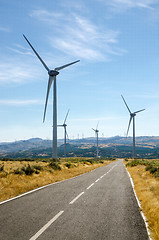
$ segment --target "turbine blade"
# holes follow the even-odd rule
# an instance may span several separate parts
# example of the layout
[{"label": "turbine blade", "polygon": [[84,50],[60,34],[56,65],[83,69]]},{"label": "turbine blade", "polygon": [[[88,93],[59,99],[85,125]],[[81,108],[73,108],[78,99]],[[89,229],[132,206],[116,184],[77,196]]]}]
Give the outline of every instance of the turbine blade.
[{"label": "turbine blade", "polygon": [[96,133],[96,130],[92,128],[92,131],[93,129]]},{"label": "turbine blade", "polygon": [[134,112],[135,114],[145,110],[146,109],[144,109]]},{"label": "turbine blade", "polygon": [[128,135],[128,134],[131,122],[133,117],[131,115],[130,118],[127,131],[126,138]]},{"label": "turbine blade", "polygon": [[47,71],[49,71],[49,69],[45,63],[41,58],[39,55],[33,47],[29,41],[23,33],[23,35],[24,37],[32,49],[39,59]]},{"label": "turbine blade", "polygon": [[58,71],[71,65],[76,63],[80,61],[81,60],[76,60],[78,61],[75,61],[71,63],[64,65],[60,67],[55,68],[56,71]]},{"label": "turbine blade", "polygon": [[122,98],[130,114],[131,114],[131,112],[123,96],[121,95]]},{"label": "turbine blade", "polygon": [[65,124],[69,111],[69,108],[65,118],[64,123]]},{"label": "turbine blade", "polygon": [[99,124],[99,120],[96,127],[96,131],[97,129]]},{"label": "turbine blade", "polygon": [[44,114],[43,119],[43,123],[45,120],[45,118],[47,106],[48,99],[51,86],[53,81],[56,77],[55,75],[55,77],[49,76],[49,78],[47,92],[45,104]]},{"label": "turbine blade", "polygon": [[57,125],[57,127],[65,127],[62,125]]}]

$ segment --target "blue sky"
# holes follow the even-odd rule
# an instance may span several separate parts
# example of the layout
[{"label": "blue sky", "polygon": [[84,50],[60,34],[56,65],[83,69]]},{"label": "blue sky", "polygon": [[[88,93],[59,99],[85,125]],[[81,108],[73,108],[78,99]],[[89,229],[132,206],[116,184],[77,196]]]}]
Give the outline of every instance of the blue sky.
[{"label": "blue sky", "polygon": [[[71,109],[68,118],[68,134],[70,138],[93,137],[94,133],[92,129],[96,127],[99,120],[99,136],[109,137],[117,135],[124,136],[128,127],[129,114],[121,98],[122,93],[132,112],[145,108],[144,112],[139,113],[136,118],[136,136],[149,135],[159,136],[159,130],[159,4],[159,0],[80,0],[76,1],[70,0],[29,0],[25,1],[17,0],[0,0],[0,109],[0,142],[7,141],[12,141],[34,137],[40,137],[46,139],[52,139],[52,90],[50,96],[46,116],[46,122],[42,123],[48,78],[47,72],[30,48],[22,35],[25,34],[50,69],[81,59],[80,62],[65,69],[61,70],[57,78],[58,110],[58,124],[62,124],[68,109]],[[63,129],[58,128],[58,138],[63,138]],[[132,136],[132,127],[128,135]]]}]

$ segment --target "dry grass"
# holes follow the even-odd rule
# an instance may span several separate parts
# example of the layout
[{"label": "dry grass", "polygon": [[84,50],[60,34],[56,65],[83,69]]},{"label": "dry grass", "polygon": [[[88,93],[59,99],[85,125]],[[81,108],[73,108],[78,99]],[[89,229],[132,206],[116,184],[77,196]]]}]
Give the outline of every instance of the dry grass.
[{"label": "dry grass", "polygon": [[[84,163],[79,161],[71,163],[71,167],[70,168],[66,167],[66,162],[64,161],[60,162],[61,170],[54,170],[50,167],[48,162],[39,162],[32,161],[34,162],[21,161],[23,162],[15,161],[8,161],[6,162],[0,162],[0,166],[4,165],[4,171],[0,171],[0,201],[2,201],[13,197],[23,193],[34,189],[48,184],[67,179],[81,174],[86,173],[96,168],[109,164],[112,161],[104,161],[104,163],[97,163],[93,164],[89,163],[90,162]],[[18,169],[17,168],[21,169],[23,167],[27,167],[29,163],[30,166],[36,165],[41,166],[42,170],[37,174],[33,173],[32,175],[28,176],[24,174],[14,174],[14,170]]]},{"label": "dry grass", "polygon": [[149,228],[150,230],[152,239],[157,240],[159,240],[159,178],[155,178],[153,175],[146,171],[145,170],[145,166],[137,165],[139,166],[131,167],[127,167],[128,170],[130,174],[133,179],[135,187],[135,190],[139,200],[141,202],[142,210],[147,219]]}]

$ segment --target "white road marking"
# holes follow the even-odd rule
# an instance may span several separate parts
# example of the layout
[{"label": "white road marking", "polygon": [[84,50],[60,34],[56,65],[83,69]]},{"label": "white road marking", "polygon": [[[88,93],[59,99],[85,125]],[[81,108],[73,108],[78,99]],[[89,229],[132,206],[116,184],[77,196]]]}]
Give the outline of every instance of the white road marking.
[{"label": "white road marking", "polygon": [[100,179],[100,178],[96,180],[95,183],[99,181]]},{"label": "white road marking", "polygon": [[153,240],[151,238],[149,229],[147,219],[142,210],[142,207],[137,195],[134,187],[134,183],[132,178],[125,165],[124,165],[128,175],[130,179],[131,184],[133,189],[134,194],[137,201],[138,205],[140,209],[140,213],[144,221],[148,235],[150,240]]},{"label": "white road marking", "polygon": [[89,189],[95,184],[93,183],[88,187],[86,188]]},{"label": "white road marking", "polygon": [[53,222],[57,220],[60,215],[63,215],[61,214],[65,211],[61,211],[56,215],[46,224],[33,236],[28,240],[35,240],[49,227]]},{"label": "white road marking", "polygon": [[104,174],[106,175],[111,171],[112,171],[113,168],[117,166],[117,164],[115,165],[106,173]]},{"label": "white road marking", "polygon": [[81,192],[78,196],[73,199],[69,204],[72,204],[85,193],[83,192]]}]

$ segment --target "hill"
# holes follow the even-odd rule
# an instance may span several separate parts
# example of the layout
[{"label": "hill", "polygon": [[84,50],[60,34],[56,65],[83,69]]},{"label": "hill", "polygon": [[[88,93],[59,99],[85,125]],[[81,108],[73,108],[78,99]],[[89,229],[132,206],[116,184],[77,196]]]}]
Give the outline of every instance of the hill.
[{"label": "hill", "polygon": [[[31,139],[12,142],[10,143],[0,143],[0,157],[2,158],[6,157],[17,158],[24,157],[22,158],[51,157],[52,155],[52,140],[44,140],[40,138],[31,138]],[[99,153],[101,157],[132,157],[132,137],[124,138],[126,137],[114,136],[116,137],[104,138],[99,138]],[[72,156],[86,157],[90,157],[95,156],[96,152],[96,138],[85,138],[81,139],[69,140],[69,143],[67,143],[67,156],[74,157]],[[143,136],[141,137],[136,137],[136,149],[137,157],[150,158],[159,158],[159,137],[155,136]],[[64,157],[64,151],[63,138],[58,141],[58,157]]]}]

